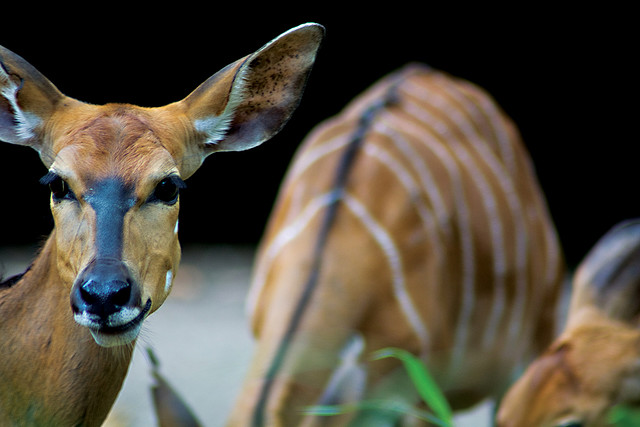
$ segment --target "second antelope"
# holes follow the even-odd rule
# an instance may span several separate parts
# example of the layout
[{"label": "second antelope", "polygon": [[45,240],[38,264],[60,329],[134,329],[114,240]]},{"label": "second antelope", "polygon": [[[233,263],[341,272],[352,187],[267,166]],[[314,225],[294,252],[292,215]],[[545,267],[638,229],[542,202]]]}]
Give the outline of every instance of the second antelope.
[{"label": "second antelope", "polygon": [[33,147],[49,171],[42,181],[51,187],[51,208],[56,226],[27,272],[0,283],[0,425],[75,426],[100,425],[113,403],[126,375],[134,344],[144,319],[162,305],[172,286],[181,255],[177,236],[180,189],[211,152],[247,150],[267,140],[281,128],[296,108],[323,35],[323,28],[311,23],[290,30],[252,54],[225,67],[181,101],[155,109],[122,104],[92,105],[67,97],[31,65],[13,52],[0,47],[0,141]]},{"label": "second antelope", "polygon": [[[521,367],[549,344],[554,332],[555,307],[565,269],[558,240],[530,160],[514,125],[484,91],[467,82],[416,64],[387,77],[359,97],[339,115],[316,128],[298,152],[285,179],[258,254],[248,307],[257,344],[255,355],[228,425],[277,426],[310,425],[319,420],[303,412],[309,405],[385,397],[415,403],[418,396],[396,361],[369,361],[372,352],[388,346],[403,348],[423,358],[455,410],[467,407],[486,397],[500,397]],[[353,421],[368,425],[366,411],[349,420],[348,415],[322,420],[330,425]],[[393,426],[395,414],[387,421]]]},{"label": "second antelope", "polygon": [[580,264],[575,274],[567,324],[562,333],[530,367],[506,395],[498,414],[498,426],[503,427],[593,427],[610,425],[607,418],[610,409],[619,404],[639,405],[640,395],[640,220],[636,219],[617,225],[599,241]]}]

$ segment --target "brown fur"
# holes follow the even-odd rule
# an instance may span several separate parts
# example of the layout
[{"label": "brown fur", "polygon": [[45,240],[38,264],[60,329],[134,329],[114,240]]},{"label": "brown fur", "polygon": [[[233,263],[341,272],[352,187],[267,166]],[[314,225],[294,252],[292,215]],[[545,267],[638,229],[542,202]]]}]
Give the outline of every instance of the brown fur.
[{"label": "brown fur", "polygon": [[0,388],[0,423],[4,425],[77,425],[96,426],[101,424],[116,397],[127,371],[133,347],[103,348],[95,344],[88,330],[74,323],[69,303],[69,290],[56,274],[55,245],[53,235],[43,248],[37,261],[31,269],[9,292],[1,291],[0,296],[0,336],[2,340],[0,347],[0,377],[2,381]]}]

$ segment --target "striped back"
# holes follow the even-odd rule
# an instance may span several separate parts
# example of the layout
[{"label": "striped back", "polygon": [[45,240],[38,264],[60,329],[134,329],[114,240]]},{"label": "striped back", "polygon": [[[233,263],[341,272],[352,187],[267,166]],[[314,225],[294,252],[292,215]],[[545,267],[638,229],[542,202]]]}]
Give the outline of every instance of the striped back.
[{"label": "striped back", "polygon": [[[558,240],[529,158],[514,125],[486,93],[474,85],[420,65],[412,65],[383,79],[352,102],[342,113],[315,128],[296,155],[285,180],[258,255],[248,304],[258,345],[252,376],[262,376],[259,409],[292,406],[279,382],[324,382],[312,385],[327,393],[326,374],[302,378],[308,371],[320,371],[304,362],[313,348],[313,354],[325,354],[322,364],[336,363],[347,341],[356,334],[364,339],[364,355],[386,346],[400,346],[423,356],[454,407],[464,407],[482,397],[501,394],[518,368],[550,343],[554,329],[554,311],[564,267]],[[377,369],[374,362],[368,365],[367,389],[358,391],[363,395],[393,369],[387,366]]]}]

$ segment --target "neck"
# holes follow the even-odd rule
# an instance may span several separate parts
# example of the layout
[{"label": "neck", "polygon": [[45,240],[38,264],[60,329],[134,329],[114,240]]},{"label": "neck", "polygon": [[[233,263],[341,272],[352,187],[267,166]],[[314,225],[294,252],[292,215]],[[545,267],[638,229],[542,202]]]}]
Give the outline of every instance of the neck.
[{"label": "neck", "polygon": [[63,283],[56,266],[56,251],[53,233],[29,270],[11,286],[0,289],[0,388],[0,425],[22,423],[38,425],[100,425],[113,404],[125,377],[132,354],[133,347],[102,348],[95,343],[88,330],[76,324],[70,306],[70,283]]}]

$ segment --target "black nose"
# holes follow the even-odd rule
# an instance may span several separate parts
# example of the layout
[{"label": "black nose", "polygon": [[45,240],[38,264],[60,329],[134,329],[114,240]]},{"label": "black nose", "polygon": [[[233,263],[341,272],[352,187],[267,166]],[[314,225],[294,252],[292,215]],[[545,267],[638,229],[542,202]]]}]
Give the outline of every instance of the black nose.
[{"label": "black nose", "polygon": [[104,318],[121,310],[126,307],[132,307],[138,305],[140,298],[139,292],[134,285],[128,270],[124,264],[119,260],[107,258],[93,260],[78,277],[71,293],[71,303],[74,313],[86,312]]}]

